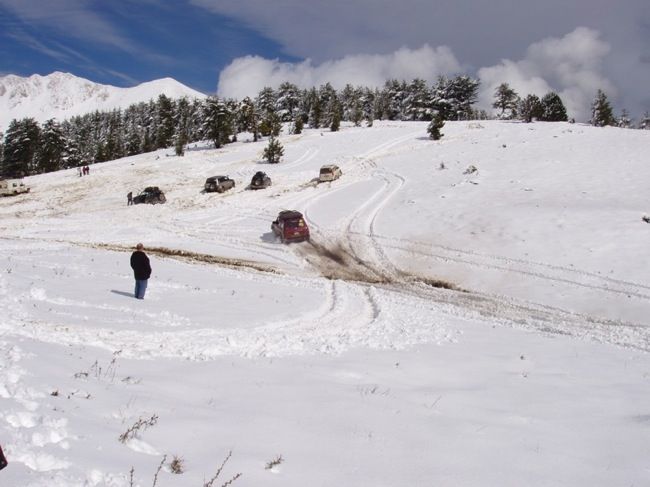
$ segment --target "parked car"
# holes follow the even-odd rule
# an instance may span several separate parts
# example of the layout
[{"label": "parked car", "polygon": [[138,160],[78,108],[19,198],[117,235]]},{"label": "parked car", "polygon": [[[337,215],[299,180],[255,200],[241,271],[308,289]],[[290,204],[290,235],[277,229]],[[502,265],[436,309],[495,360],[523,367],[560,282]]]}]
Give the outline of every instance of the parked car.
[{"label": "parked car", "polygon": [[303,216],[300,212],[293,210],[284,210],[279,213],[275,221],[272,222],[271,227],[273,233],[279,237],[283,243],[302,241],[308,241],[310,237],[309,229]]},{"label": "parked car", "polygon": [[0,196],[12,196],[17,195],[23,193],[27,193],[30,191],[30,187],[25,185],[21,180],[0,180]]},{"label": "parked car", "polygon": [[133,204],[139,204],[144,203],[151,204],[166,203],[166,198],[163,192],[157,187],[153,186],[154,187],[147,187],[138,195],[133,198]]},{"label": "parked car", "polygon": [[229,189],[234,188],[235,182],[227,176],[220,175],[207,178],[205,183],[204,188],[206,192],[217,192],[222,193]]},{"label": "parked car", "polygon": [[330,164],[332,165],[325,165],[320,168],[319,178],[319,182],[333,181],[341,177],[342,173],[341,169],[336,165]]},{"label": "parked car", "polygon": [[257,171],[252,178],[250,185],[250,189],[263,189],[271,186],[271,178],[265,173],[261,171]]}]

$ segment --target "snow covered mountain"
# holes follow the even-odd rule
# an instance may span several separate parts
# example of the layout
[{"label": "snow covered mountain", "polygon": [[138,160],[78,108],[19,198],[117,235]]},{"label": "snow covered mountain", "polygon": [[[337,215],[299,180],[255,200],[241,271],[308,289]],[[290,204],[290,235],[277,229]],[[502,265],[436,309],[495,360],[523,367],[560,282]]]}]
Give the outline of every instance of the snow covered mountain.
[{"label": "snow covered mountain", "polygon": [[148,82],[129,88],[122,88],[95,83],[68,73],[55,72],[46,76],[34,75],[27,77],[8,75],[0,78],[0,130],[5,130],[12,119],[32,117],[41,122],[51,118],[62,120],[71,116],[80,115],[97,110],[110,110],[116,108],[125,108],[132,104],[157,98],[161,93],[173,99],[185,96],[192,98],[202,98],[206,96],[170,78],[165,78]]}]

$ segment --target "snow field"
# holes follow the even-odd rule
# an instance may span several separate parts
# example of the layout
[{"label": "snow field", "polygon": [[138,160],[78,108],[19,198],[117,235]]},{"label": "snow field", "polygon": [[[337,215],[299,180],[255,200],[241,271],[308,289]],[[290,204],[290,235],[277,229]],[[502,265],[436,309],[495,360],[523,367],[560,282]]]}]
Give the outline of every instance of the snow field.
[{"label": "snow field", "polygon": [[[80,178],[71,170],[30,177],[31,194],[0,200],[0,439],[11,465],[0,473],[3,485],[128,487],[130,467],[134,467],[134,485],[149,486],[164,454],[185,459],[185,473],[176,476],[164,465],[157,486],[200,485],[213,475],[230,450],[233,454],[220,479],[243,473],[233,485],[455,485],[641,485],[648,478],[650,343],[647,325],[650,285],[643,257],[650,227],[640,220],[649,205],[643,187],[647,133],[567,124],[447,123],[441,143],[426,139],[425,124],[384,122],[369,128],[346,127],[339,133],[312,131],[281,137],[286,157],[277,167],[259,163],[265,142],[240,142],[215,151],[206,144],[193,144],[182,159],[163,151],[91,166],[91,175]],[[282,245],[271,235],[270,223],[280,209],[303,210],[312,230],[313,244]],[[154,272],[144,301],[134,300],[128,255],[139,240],[150,250]],[[126,192],[158,185],[167,195],[166,205],[126,207]],[[238,184],[223,195],[201,193],[206,176],[229,174]],[[344,176],[333,183],[313,184],[321,164],[338,163]],[[257,169],[270,174],[274,186],[257,192],[244,189]],[[123,443],[117,438],[133,425],[156,415],[157,422]],[[285,460],[270,470],[264,466],[279,455]],[[433,288],[433,281],[445,282],[458,290]],[[471,164],[479,171],[464,175]]]}]

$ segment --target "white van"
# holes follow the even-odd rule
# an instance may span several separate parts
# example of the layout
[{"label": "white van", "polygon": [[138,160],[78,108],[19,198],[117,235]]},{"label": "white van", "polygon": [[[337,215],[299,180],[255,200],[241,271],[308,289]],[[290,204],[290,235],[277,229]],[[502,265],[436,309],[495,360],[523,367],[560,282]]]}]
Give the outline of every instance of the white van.
[{"label": "white van", "polygon": [[0,180],[0,196],[12,196],[17,195],[23,193],[27,193],[30,191],[30,187],[25,185],[22,181],[18,180]]}]

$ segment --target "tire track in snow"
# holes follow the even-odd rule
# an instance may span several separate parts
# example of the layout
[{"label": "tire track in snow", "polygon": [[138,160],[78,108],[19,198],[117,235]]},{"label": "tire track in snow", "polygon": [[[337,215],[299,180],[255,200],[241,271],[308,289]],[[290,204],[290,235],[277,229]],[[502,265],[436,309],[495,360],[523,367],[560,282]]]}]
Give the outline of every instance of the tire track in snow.
[{"label": "tire track in snow", "polygon": [[[384,247],[414,255],[418,255],[442,261],[465,264],[475,267],[525,275],[540,279],[616,294],[631,296],[650,301],[650,287],[639,283],[612,278],[577,269],[551,264],[482,253],[428,243],[383,236],[376,236],[377,240],[388,242]],[[426,250],[428,248],[436,248],[438,252]],[[413,250],[414,246],[419,248]]]}]

